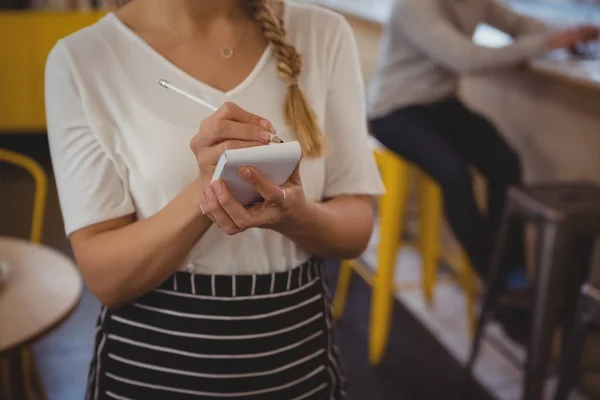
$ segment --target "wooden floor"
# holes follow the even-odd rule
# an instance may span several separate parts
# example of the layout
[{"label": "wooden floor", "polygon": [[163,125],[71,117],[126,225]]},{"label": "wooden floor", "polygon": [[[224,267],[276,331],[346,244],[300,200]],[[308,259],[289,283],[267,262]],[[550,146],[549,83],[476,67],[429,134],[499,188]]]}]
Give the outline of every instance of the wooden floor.
[{"label": "wooden floor", "polygon": [[[462,378],[460,366],[413,316],[397,302],[395,307],[390,347],[382,365],[377,368],[369,368],[367,360],[367,331],[370,289],[364,282],[355,278],[344,317],[338,324],[337,339],[342,355],[342,363],[349,382],[349,400],[442,400],[453,399],[458,392]],[[36,355],[48,393],[49,400],[81,400],[84,394],[88,364],[91,356],[94,325],[99,306],[98,302],[86,291],[78,308],[67,322],[36,345]],[[0,166],[0,235],[27,237],[33,185],[26,174],[12,167]],[[50,186],[44,238],[45,243],[69,255],[70,250],[62,230],[62,224],[53,181]],[[0,147],[6,147],[32,155],[50,171],[45,136],[13,137],[0,135]],[[335,283],[337,272],[336,262],[328,262],[327,275],[330,283]],[[476,387],[472,397],[478,400],[492,399],[480,387]]]}]

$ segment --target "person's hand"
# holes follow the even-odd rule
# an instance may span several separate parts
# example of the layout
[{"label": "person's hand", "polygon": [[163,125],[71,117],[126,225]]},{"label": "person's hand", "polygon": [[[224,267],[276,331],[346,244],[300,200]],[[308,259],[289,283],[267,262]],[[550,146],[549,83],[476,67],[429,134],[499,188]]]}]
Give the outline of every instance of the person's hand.
[{"label": "person's hand", "polygon": [[204,186],[209,183],[219,158],[225,150],[244,148],[269,144],[270,132],[275,133],[272,124],[267,120],[244,110],[233,103],[225,103],[214,113],[202,121],[198,133],[191,139],[190,146],[195,155],[199,169],[199,179]]},{"label": "person's hand", "polygon": [[253,167],[242,167],[239,172],[240,176],[256,189],[265,201],[245,207],[235,200],[223,181],[216,181],[207,186],[201,196],[200,203],[205,215],[229,235],[233,235],[254,227],[276,229],[279,225],[292,224],[302,218],[306,203],[306,199],[302,187],[298,165],[287,182],[280,187],[272,183]]},{"label": "person's hand", "polygon": [[549,47],[552,49],[566,49],[577,46],[577,45],[598,39],[600,32],[600,28],[595,26],[588,25],[585,25],[574,28],[558,31],[550,35],[549,42]]}]

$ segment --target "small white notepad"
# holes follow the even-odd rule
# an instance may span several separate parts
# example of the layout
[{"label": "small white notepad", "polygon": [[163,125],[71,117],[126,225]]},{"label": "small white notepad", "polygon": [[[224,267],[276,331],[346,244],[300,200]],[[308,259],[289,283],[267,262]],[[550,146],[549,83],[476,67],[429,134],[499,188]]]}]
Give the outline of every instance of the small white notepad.
[{"label": "small white notepad", "polygon": [[241,204],[245,206],[261,200],[260,194],[239,175],[239,169],[244,166],[251,166],[260,172],[270,181],[279,186],[287,181],[301,159],[301,147],[297,141],[278,144],[273,144],[255,147],[225,151],[220,158],[213,175],[212,180],[223,180],[234,197]]}]

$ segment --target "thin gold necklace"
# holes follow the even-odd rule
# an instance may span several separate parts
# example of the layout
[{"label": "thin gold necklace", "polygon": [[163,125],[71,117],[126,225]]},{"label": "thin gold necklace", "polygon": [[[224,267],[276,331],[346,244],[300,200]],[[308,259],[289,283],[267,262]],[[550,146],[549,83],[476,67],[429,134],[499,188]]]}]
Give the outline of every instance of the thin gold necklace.
[{"label": "thin gold necklace", "polygon": [[[249,20],[247,18],[242,28],[238,37],[232,46],[227,46],[221,49],[220,52],[221,57],[225,59],[231,59],[235,54],[235,50],[237,46],[241,40],[248,24]],[[178,31],[171,27],[167,25],[165,26],[176,36],[187,46],[190,41],[182,36]]]}]

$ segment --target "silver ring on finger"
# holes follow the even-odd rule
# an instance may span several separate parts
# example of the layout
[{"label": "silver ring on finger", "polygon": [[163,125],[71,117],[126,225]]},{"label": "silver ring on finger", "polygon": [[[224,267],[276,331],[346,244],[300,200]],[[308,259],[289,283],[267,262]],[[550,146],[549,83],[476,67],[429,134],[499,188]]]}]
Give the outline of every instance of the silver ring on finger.
[{"label": "silver ring on finger", "polygon": [[285,190],[286,189],[280,188],[282,192],[282,199],[277,202],[272,202],[271,204],[275,206],[280,206],[285,202],[287,195],[287,194]]}]

